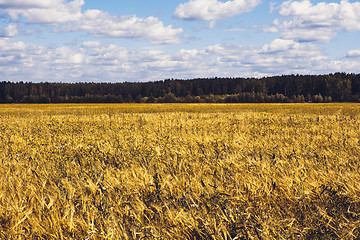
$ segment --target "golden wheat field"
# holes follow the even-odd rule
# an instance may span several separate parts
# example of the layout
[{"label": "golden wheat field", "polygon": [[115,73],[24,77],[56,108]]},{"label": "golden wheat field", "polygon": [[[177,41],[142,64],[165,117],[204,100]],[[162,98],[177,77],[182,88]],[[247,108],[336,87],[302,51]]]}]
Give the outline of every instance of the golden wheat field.
[{"label": "golden wheat field", "polygon": [[356,239],[360,238],[360,104],[133,104],[104,104],[70,105],[0,105],[0,239],[221,239]]}]

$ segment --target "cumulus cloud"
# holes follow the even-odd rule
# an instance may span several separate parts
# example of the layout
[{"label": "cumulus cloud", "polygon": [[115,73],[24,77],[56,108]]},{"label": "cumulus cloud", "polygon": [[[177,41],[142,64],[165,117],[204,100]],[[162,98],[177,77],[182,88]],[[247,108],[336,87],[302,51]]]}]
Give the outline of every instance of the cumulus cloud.
[{"label": "cumulus cloud", "polygon": [[[7,51],[21,51],[25,50],[26,46],[26,44],[25,43],[20,41],[18,42],[13,42],[8,38],[0,38],[0,50],[3,51],[4,55]],[[9,53],[9,55],[14,55],[10,53]]]},{"label": "cumulus cloud", "polygon": [[0,6],[1,8],[10,9],[18,9],[37,8],[49,8],[58,6],[60,4],[64,3],[64,0],[0,0]]},{"label": "cumulus cloud", "polygon": [[186,19],[191,20],[203,20],[208,21],[228,18],[245,12],[249,12],[261,3],[261,0],[235,0],[223,2],[216,0],[191,0],[183,4],[180,4],[175,10],[174,17]]},{"label": "cumulus cloud", "polygon": [[70,2],[57,0],[53,1],[48,0],[42,1],[17,0],[13,1],[7,0],[2,0],[3,4],[3,7],[2,11],[10,16],[12,20],[17,21],[22,16],[26,19],[26,23],[35,24],[46,24],[51,25],[71,21],[75,21],[79,19],[82,15],[81,8],[84,4],[84,0],[75,0]]},{"label": "cumulus cloud", "polygon": [[[183,32],[183,28],[176,28],[171,25],[165,26],[158,18],[151,16],[145,19],[136,17],[135,15],[129,16],[117,16],[95,9],[82,12],[81,8],[85,4],[84,0],[73,0],[69,2],[65,0],[37,0],[33,1],[27,0],[0,0],[0,4],[1,8],[0,13],[6,14],[14,21],[18,21],[23,18],[26,24],[56,25],[55,32],[66,31],[79,31],[86,32],[90,35],[97,37],[126,38],[138,38],[145,39],[153,43],[161,44],[180,43],[179,35]],[[0,35],[6,36],[10,36],[15,32],[9,32],[10,29],[0,30]]]},{"label": "cumulus cloud", "polygon": [[[171,25],[165,26],[158,18],[151,16],[145,19],[136,17],[135,15],[129,16],[116,16],[96,9],[83,12],[80,10],[85,3],[84,0],[74,0],[70,2],[63,0],[0,0],[1,13],[6,14],[14,21],[19,21],[21,16],[27,24],[56,25],[55,32],[65,31],[69,31],[73,32],[78,31],[86,32],[90,35],[97,37],[118,38],[138,38],[145,39],[152,43],[163,44],[177,43],[181,42],[179,36],[183,32],[183,28],[176,28]],[[12,36],[17,33],[13,25],[9,25],[8,29],[0,30],[0,36]]]},{"label": "cumulus cloud", "polygon": [[352,50],[348,51],[348,52],[346,56],[351,58],[355,58],[360,57],[360,49],[356,49]]},{"label": "cumulus cloud", "polygon": [[180,28],[174,28],[172,25],[166,26],[157,18],[152,16],[145,19],[139,18],[134,15],[130,16],[115,16],[108,13],[97,10],[86,10],[82,16],[76,24],[70,23],[61,28],[57,31],[84,31],[93,36],[98,37],[128,38],[143,38],[148,40],[153,43],[180,43],[179,34],[184,30]]},{"label": "cumulus cloud", "polygon": [[18,30],[16,25],[15,24],[11,24],[9,25],[5,28],[4,29],[0,29],[0,37],[13,37],[17,35],[18,34]]},{"label": "cumulus cloud", "polygon": [[244,46],[221,45],[213,46],[207,49],[210,52],[217,55],[219,61],[224,67],[230,71],[232,67],[241,74],[238,75],[251,76],[261,76],[282,74],[305,73],[315,73],[321,71],[322,66],[326,66],[327,59],[320,50],[314,44],[306,43],[299,43],[292,40],[276,39],[268,44],[266,44],[260,48]]},{"label": "cumulus cloud", "polygon": [[[4,81],[31,81],[76,82],[83,81],[94,82],[143,81],[158,80],[170,78],[222,77],[257,77],[282,74],[319,74],[337,71],[357,72],[360,66],[360,60],[356,58],[333,60],[327,58],[319,47],[312,43],[300,43],[293,40],[277,39],[260,47],[235,45],[219,44],[208,46],[201,49],[181,49],[173,54],[160,49],[138,50],[130,50],[114,44],[97,41],[88,41],[76,46],[47,47],[13,41],[9,38],[0,38],[0,71]],[[360,52],[354,51],[347,54],[354,57]]]},{"label": "cumulus cloud", "polygon": [[282,30],[282,37],[288,39],[294,39],[300,41],[328,42],[337,36],[337,32],[343,29],[347,31],[360,31],[360,2],[351,3],[347,1],[342,1],[339,3],[328,3],[322,2],[315,5],[309,0],[305,0],[303,1],[286,1],[281,4],[279,8],[279,14],[286,18],[291,18],[291,20],[286,20],[282,21],[276,20],[271,27],[273,30],[277,28]]}]

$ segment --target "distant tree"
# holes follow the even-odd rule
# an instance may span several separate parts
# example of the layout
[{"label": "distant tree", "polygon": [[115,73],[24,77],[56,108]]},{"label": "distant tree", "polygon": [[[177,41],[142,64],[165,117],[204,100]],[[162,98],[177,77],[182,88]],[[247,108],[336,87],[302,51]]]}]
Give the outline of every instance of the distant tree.
[{"label": "distant tree", "polygon": [[324,100],[321,94],[320,93],[316,95],[314,95],[313,100],[314,102],[318,103],[322,103]]},{"label": "distant tree", "polygon": [[360,102],[360,74],[335,73],[324,75],[292,75],[276,76],[257,79],[253,78],[207,78],[187,80],[173,79],[168,79],[164,81],[149,82],[143,83],[131,83],[127,82],[121,83],[48,83],[0,82],[0,103],[31,103],[35,102],[54,103],[109,102],[177,102],[287,102],[307,102],[311,101],[316,102],[343,102],[345,101]]}]

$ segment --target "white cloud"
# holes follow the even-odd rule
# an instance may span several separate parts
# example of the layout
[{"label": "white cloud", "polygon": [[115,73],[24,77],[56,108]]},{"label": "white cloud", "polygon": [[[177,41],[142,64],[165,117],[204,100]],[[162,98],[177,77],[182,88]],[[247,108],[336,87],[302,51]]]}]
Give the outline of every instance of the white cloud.
[{"label": "white cloud", "polygon": [[[283,39],[275,39],[270,43],[263,46],[260,52],[262,54],[271,55],[283,58],[293,59],[300,58],[307,58],[307,60],[311,59],[316,61],[321,60],[325,60],[327,59],[322,52],[315,44],[311,43],[300,43],[293,40]],[[297,59],[297,61],[302,61],[301,59]]]},{"label": "white cloud", "polygon": [[273,26],[264,26],[263,29],[264,32],[277,33],[279,30],[277,27]]},{"label": "white cloud", "polygon": [[[280,24],[279,19],[275,19],[271,25],[267,24],[260,26],[264,32],[268,32],[275,33],[279,32],[279,26]],[[256,27],[260,27],[258,26],[253,26]]]},{"label": "white cloud", "polygon": [[228,72],[237,72],[239,76],[260,76],[284,74],[303,73],[317,73],[322,71],[327,59],[322,53],[314,44],[306,43],[298,43],[292,40],[276,39],[260,48],[244,46],[218,45],[207,48],[208,52],[216,55],[223,68],[228,70]]},{"label": "white cloud", "polygon": [[293,41],[293,40],[275,39],[269,44],[264,45],[262,49],[264,53],[272,53],[281,52],[294,49],[298,49],[304,45],[302,45],[300,44]]},{"label": "white cloud", "polygon": [[212,29],[216,26],[216,22],[215,21],[211,21],[209,24],[209,29]]},{"label": "white cloud", "polygon": [[330,28],[325,28],[327,27],[319,28],[321,27],[316,28],[310,27],[311,28],[303,27],[291,26],[287,26],[285,30],[285,31],[282,32],[282,37],[288,39],[293,39],[304,42],[322,42],[326,43],[329,42],[337,36],[337,30]]},{"label": "white cloud", "polygon": [[356,49],[352,50],[348,51],[348,52],[346,56],[351,58],[355,58],[360,57],[360,49]]},{"label": "white cloud", "polygon": [[83,47],[90,47],[88,48],[94,47],[98,47],[102,44],[101,43],[100,41],[88,41],[83,43]]},{"label": "white cloud", "polygon": [[186,19],[191,20],[203,20],[208,21],[228,18],[245,12],[249,12],[261,3],[261,0],[235,0],[223,2],[216,0],[191,0],[183,4],[180,4],[175,10],[174,17]]},{"label": "white cloud", "polygon": [[[14,21],[18,21],[19,17],[21,16],[25,17],[27,23],[34,24],[55,24],[78,20],[82,16],[81,7],[85,4],[84,0],[74,0],[70,2],[64,1],[49,1],[51,0],[43,1],[32,1],[18,0],[13,2],[7,1],[9,3],[4,3],[4,7],[1,11],[8,14]],[[23,3],[25,5],[20,5]]]},{"label": "white cloud", "polygon": [[16,25],[15,24],[11,24],[9,25],[5,28],[4,29],[0,29],[0,37],[13,37],[17,35],[18,34],[18,30]]},{"label": "white cloud", "polygon": [[64,0],[0,0],[0,7],[3,8],[19,9],[34,8],[49,8],[54,7],[60,4],[64,3]]},{"label": "white cloud", "polygon": [[[92,41],[84,42],[78,46],[65,46],[57,48],[38,46],[21,42],[14,42],[8,38],[0,38],[0,71],[4,81],[34,81],[71,82],[88,81],[92,82],[143,81],[158,80],[170,78],[222,77],[257,77],[282,74],[320,74],[338,71],[357,72],[360,66],[360,58],[350,58],[346,60],[332,60],[327,58],[319,47],[311,43],[300,43],[293,40],[277,39],[261,47],[219,44],[213,45],[200,49],[181,49],[173,54],[159,49],[139,50],[130,50],[114,44]],[[347,55],[355,57],[360,52],[355,50]]]},{"label": "white cloud", "polygon": [[332,69],[332,72],[343,72],[354,73],[358,73],[360,68],[360,62],[356,61],[343,61],[336,60],[329,62],[327,68]]},{"label": "white cloud", "polygon": [[4,52],[2,53],[5,53],[9,51],[21,51],[25,50],[26,46],[27,45],[23,42],[11,42],[9,38],[0,38],[0,50]]},{"label": "white cloud", "polygon": [[97,10],[86,10],[82,16],[76,24],[72,23],[71,22],[63,27],[58,29],[58,31],[84,31],[93,36],[98,37],[125,38],[143,38],[153,43],[162,43],[166,44],[173,43],[180,43],[179,34],[184,30],[180,28],[174,28],[172,25],[166,26],[157,18],[152,16],[145,19],[139,18],[134,15],[130,16],[115,16],[108,13]]},{"label": "white cloud", "polygon": [[[19,21],[20,17],[24,17],[26,23],[31,24],[56,25],[55,31],[81,31],[86,32],[90,35],[97,37],[124,38],[140,38],[145,39],[152,43],[163,44],[177,43],[181,42],[179,36],[183,32],[183,28],[176,28],[171,25],[165,26],[158,18],[151,16],[145,19],[136,17],[135,15],[129,16],[116,16],[96,9],[83,12],[80,10],[85,3],[84,0],[73,0],[69,2],[64,0],[54,0],[56,1],[46,0],[42,1],[38,0],[33,1],[25,0],[0,0],[0,6],[2,6],[0,13],[5,13],[14,21]],[[10,36],[6,30],[1,30],[0,35],[6,36]],[[14,30],[10,33],[14,34]]]},{"label": "white cloud", "polygon": [[307,41],[328,42],[337,36],[337,32],[343,29],[347,31],[360,31],[360,2],[351,3],[347,1],[342,1],[339,3],[328,3],[322,2],[314,5],[308,0],[302,1],[286,1],[282,3],[279,9],[279,14],[284,17],[293,19],[289,20],[281,21],[278,20],[273,23],[272,27],[282,29],[282,38],[293,39],[300,41]]}]

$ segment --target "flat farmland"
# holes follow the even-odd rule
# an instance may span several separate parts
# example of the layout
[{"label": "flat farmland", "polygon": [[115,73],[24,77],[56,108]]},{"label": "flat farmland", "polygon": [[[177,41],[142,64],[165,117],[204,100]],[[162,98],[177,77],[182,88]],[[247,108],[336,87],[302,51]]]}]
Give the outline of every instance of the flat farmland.
[{"label": "flat farmland", "polygon": [[360,104],[81,104],[35,105],[0,105],[0,239],[342,239],[354,239],[360,236]]}]

